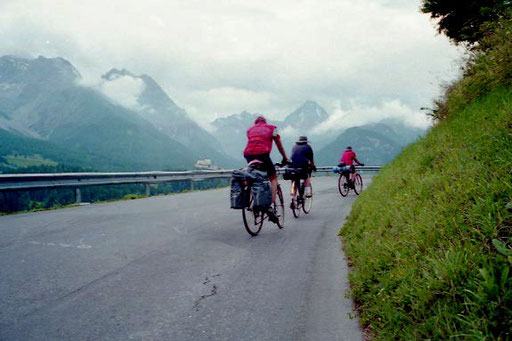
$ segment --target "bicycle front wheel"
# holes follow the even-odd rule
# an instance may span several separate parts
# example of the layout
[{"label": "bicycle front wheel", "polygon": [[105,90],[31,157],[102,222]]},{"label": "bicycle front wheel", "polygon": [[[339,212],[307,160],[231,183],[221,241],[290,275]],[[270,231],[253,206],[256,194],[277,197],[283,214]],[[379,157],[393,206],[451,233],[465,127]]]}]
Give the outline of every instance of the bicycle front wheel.
[{"label": "bicycle front wheel", "polygon": [[347,179],[347,177],[341,174],[340,175],[338,181],[338,187],[340,194],[344,197],[346,197],[347,196],[350,189],[349,186]]},{"label": "bicycle front wheel", "polygon": [[285,210],[284,207],[284,201],[281,187],[278,183],[276,197],[276,209],[278,220],[277,226],[281,229],[284,227]]},{"label": "bicycle front wheel", "polygon": [[310,183],[310,197],[307,197],[305,194],[303,197],[303,203],[302,208],[304,213],[307,214],[309,213],[312,207],[313,199],[313,193],[312,186]]},{"label": "bicycle front wheel", "polygon": [[363,182],[362,177],[358,174],[356,174],[354,181],[354,191],[358,196],[361,192],[363,187]]},{"label": "bicycle front wheel", "polygon": [[257,236],[260,231],[263,225],[265,212],[258,212],[253,209],[253,199],[251,195],[250,200],[248,207],[242,209],[243,220],[246,231],[252,236]]}]

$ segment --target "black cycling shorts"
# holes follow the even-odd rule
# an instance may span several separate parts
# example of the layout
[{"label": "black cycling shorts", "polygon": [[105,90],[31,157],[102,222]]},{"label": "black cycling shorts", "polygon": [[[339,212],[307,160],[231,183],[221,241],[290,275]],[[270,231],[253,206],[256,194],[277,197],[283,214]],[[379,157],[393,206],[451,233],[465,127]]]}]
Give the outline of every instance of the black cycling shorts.
[{"label": "black cycling shorts", "polygon": [[356,170],[354,165],[349,165],[351,166],[344,166],[343,168],[349,167],[349,169],[348,170],[344,170],[343,169],[342,174],[347,176],[348,179],[349,177],[349,175],[355,173]]},{"label": "black cycling shorts", "polygon": [[266,171],[268,176],[270,177],[276,174],[276,170],[274,164],[269,155],[270,154],[263,154],[259,155],[246,155],[244,156],[248,163],[254,160],[258,160],[262,162],[263,162],[263,168],[262,170]]}]

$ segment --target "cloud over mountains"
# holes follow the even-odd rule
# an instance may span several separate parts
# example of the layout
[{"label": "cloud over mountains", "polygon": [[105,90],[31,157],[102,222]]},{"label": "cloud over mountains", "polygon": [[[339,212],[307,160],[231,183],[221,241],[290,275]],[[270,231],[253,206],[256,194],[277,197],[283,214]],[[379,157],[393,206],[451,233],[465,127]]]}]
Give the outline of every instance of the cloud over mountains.
[{"label": "cloud over mountains", "polygon": [[[451,62],[459,53],[445,38],[437,35],[427,16],[418,12],[419,2],[374,0],[360,1],[343,0],[303,1],[282,0],[242,1],[174,1],[150,0],[142,2],[110,1],[64,2],[56,0],[18,0],[0,2],[0,31],[2,35],[0,54],[12,54],[33,57],[40,55],[65,57],[80,69],[84,79],[98,79],[104,71],[115,65],[122,65],[137,74],[144,73],[153,75],[166,91],[196,119],[209,122],[216,115],[228,115],[246,109],[252,112],[267,112],[282,118],[307,98],[314,98],[327,108],[339,101],[344,105],[353,101],[374,109],[364,111],[370,116],[387,101],[397,101],[413,110],[428,105],[438,91],[437,82],[452,78],[457,70]],[[129,94],[137,93],[139,84],[126,79],[115,86]],[[134,104],[132,95],[117,99],[129,106]],[[106,94],[115,97],[114,88],[106,88]]]},{"label": "cloud over mountains", "polygon": [[384,101],[374,106],[367,106],[353,101],[349,104],[348,108],[344,109],[339,101],[334,103],[331,109],[331,113],[328,119],[315,127],[314,132],[318,134],[329,132],[335,127],[339,129],[346,129],[352,127],[364,125],[370,123],[388,119],[392,119],[403,122],[406,125],[415,128],[426,129],[431,123],[427,116],[418,110],[414,110],[397,99]]},{"label": "cloud over mountains", "polygon": [[129,75],[123,75],[102,83],[98,86],[102,93],[111,99],[127,108],[135,110],[142,109],[138,99],[145,89],[145,84],[143,80],[139,78],[135,78]]}]

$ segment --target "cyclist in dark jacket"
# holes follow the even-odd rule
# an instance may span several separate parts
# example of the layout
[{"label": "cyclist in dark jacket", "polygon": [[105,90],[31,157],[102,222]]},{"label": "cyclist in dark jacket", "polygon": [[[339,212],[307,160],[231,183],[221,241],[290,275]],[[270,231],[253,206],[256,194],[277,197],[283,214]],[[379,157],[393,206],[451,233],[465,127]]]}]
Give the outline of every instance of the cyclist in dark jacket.
[{"label": "cyclist in dark jacket", "polygon": [[[312,197],[311,186],[311,174],[314,169],[316,172],[316,167],[314,161],[314,154],[306,136],[300,136],[294,147],[292,149],[290,162],[289,167],[292,168],[297,168],[302,170],[303,174],[307,176],[304,183],[306,197]],[[294,197],[296,193],[296,189],[292,180],[291,193]]]}]

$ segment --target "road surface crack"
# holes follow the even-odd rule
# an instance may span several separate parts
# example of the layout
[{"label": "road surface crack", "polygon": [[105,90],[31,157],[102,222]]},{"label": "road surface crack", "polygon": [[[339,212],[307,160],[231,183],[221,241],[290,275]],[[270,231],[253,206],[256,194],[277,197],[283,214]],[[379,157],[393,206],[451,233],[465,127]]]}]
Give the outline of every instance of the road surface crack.
[{"label": "road surface crack", "polygon": [[[217,285],[215,284],[213,284],[210,290],[210,293],[202,295],[195,301],[194,306],[195,311],[199,311],[201,301],[209,297],[211,297],[217,294]],[[209,277],[207,276],[205,279],[202,284],[205,285],[207,285],[212,282],[211,281]],[[220,275],[221,274],[217,274],[212,276],[210,277],[219,277]]]}]

